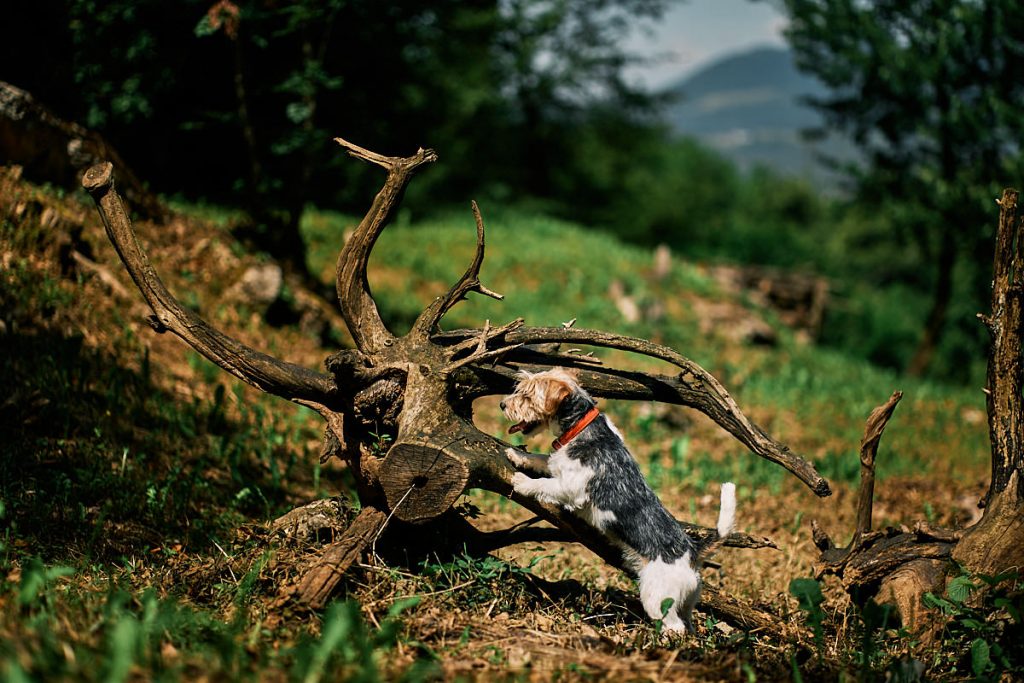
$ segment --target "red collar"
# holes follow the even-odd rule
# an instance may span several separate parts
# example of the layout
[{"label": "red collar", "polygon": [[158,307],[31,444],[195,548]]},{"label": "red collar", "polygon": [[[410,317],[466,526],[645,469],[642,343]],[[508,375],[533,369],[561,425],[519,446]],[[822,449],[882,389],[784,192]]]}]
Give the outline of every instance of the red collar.
[{"label": "red collar", "polygon": [[594,406],[573,426],[552,442],[552,449],[556,451],[565,446],[573,439],[581,433],[592,421],[600,415],[598,408]]}]

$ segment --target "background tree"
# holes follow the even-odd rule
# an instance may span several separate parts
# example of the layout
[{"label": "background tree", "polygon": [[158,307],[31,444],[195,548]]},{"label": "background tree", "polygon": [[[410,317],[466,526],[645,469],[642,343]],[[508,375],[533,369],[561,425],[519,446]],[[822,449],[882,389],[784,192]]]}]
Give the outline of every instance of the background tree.
[{"label": "background tree", "polygon": [[[644,123],[655,99],[628,85],[622,70],[636,58],[621,50],[621,38],[639,18],[657,18],[670,0],[513,0],[443,0],[433,3],[346,1],[185,0],[176,4],[149,0],[48,0],[15,8],[0,32],[0,78],[26,89],[64,117],[80,121],[106,135],[157,191],[244,205],[252,217],[250,237],[302,275],[306,267],[298,221],[305,202],[354,208],[369,191],[368,179],[339,162],[330,138],[340,128],[351,132],[352,138],[387,153],[430,145],[446,150],[443,163],[413,195],[430,196],[432,203],[487,192],[538,197],[562,205],[603,202],[606,188],[595,183],[589,165],[621,166],[631,153],[620,137],[603,143],[595,132]],[[28,58],[41,43],[48,45],[46,60]]]},{"label": "background tree", "polygon": [[[864,155],[863,167],[851,169],[860,202],[883,211],[897,232],[893,239],[911,244],[931,270],[913,275],[915,285],[931,290],[931,302],[921,337],[907,369],[919,375],[931,364],[940,339],[955,324],[949,322],[955,291],[963,292],[974,311],[981,310],[988,289],[992,242],[985,220],[993,196],[998,196],[999,182],[1021,177],[1024,161],[1019,143],[1024,131],[1024,114],[1018,106],[1024,91],[1024,16],[1014,0],[933,0],[860,2],[856,0],[783,0],[792,22],[786,32],[801,68],[817,76],[833,90],[832,96],[815,101],[829,123],[852,135]],[[972,326],[958,331],[975,357],[983,346],[983,332],[967,316],[957,316],[957,323]],[[960,290],[956,278],[964,278]]]}]

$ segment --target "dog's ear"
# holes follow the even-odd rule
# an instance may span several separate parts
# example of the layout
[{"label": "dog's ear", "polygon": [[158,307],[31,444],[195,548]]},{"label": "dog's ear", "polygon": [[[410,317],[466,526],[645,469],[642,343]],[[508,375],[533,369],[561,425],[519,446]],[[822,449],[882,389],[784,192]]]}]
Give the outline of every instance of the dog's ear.
[{"label": "dog's ear", "polygon": [[580,370],[577,368],[563,368],[563,371],[573,380],[578,382],[580,373]]},{"label": "dog's ear", "polygon": [[549,415],[555,415],[562,401],[572,393],[572,386],[564,380],[558,379],[551,379],[546,383],[545,394],[545,412]]}]

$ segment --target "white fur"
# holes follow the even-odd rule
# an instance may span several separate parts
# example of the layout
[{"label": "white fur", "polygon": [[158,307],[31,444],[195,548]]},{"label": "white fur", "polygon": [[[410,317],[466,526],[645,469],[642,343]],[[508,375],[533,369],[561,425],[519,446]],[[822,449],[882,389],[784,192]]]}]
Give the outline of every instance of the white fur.
[{"label": "white fur", "polygon": [[593,469],[584,465],[579,461],[568,456],[565,447],[548,456],[547,466],[551,476],[547,478],[534,479],[517,472],[512,480],[514,490],[518,493],[532,496],[545,503],[560,505],[569,511],[578,512],[590,502],[586,491],[587,485],[594,474]]},{"label": "white fur", "polygon": [[616,521],[616,517],[613,511],[607,510],[603,510],[592,504],[587,504],[576,513],[592,526],[600,531],[605,532],[611,524]]},{"label": "white fur", "polygon": [[717,525],[718,534],[720,538],[724,538],[732,533],[735,527],[736,501],[735,483],[728,482],[721,485],[720,504],[720,510]]},{"label": "white fur", "polygon": [[[664,631],[681,633],[692,632],[691,614],[693,608],[699,600],[701,583],[699,574],[693,565],[693,558],[686,552],[683,556],[670,563],[664,561],[659,558],[650,561],[639,572],[640,598],[646,612],[652,620],[662,620]],[[662,618],[662,605],[666,599],[673,599],[673,604]]]}]

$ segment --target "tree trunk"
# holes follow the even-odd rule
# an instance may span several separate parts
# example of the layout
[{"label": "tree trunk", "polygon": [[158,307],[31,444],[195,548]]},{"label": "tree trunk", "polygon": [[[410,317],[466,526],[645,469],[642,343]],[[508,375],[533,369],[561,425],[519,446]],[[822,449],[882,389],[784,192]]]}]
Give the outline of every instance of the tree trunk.
[{"label": "tree trunk", "polygon": [[[829,573],[838,575],[855,600],[862,603],[871,598],[895,604],[905,625],[913,631],[929,626],[936,615],[922,608],[921,597],[927,592],[942,592],[948,575],[958,565],[975,574],[994,576],[1024,568],[1024,425],[1022,345],[1024,334],[1024,243],[1021,220],[1017,217],[1017,191],[1006,189],[999,201],[1000,213],[993,270],[992,314],[981,317],[991,336],[986,392],[991,446],[992,481],[983,503],[986,512],[977,524],[961,532],[935,529],[920,521],[912,531],[893,529],[870,532],[871,500],[874,484],[874,452],[861,452],[862,478],[855,537],[848,548],[835,548],[830,539],[813,524],[814,538],[821,554],[817,567],[819,575]],[[879,415],[891,416],[882,406],[869,419],[864,443],[876,448],[886,421],[878,422]]]},{"label": "tree trunk", "polygon": [[953,290],[953,273],[956,257],[955,243],[952,234],[944,229],[938,259],[936,284],[933,293],[932,302],[919,343],[907,367],[907,373],[912,376],[922,376],[927,370],[931,363],[942,336],[946,323]]},{"label": "tree trunk", "polygon": [[993,270],[992,315],[983,319],[990,333],[991,342],[986,391],[991,448],[991,483],[984,500],[985,514],[979,523],[967,531],[953,554],[955,560],[974,572],[995,575],[1013,567],[1020,569],[1024,564],[1024,402],[1021,397],[1024,384],[1024,366],[1021,359],[1024,328],[1022,301],[1024,294],[1024,249],[1021,219],[1018,215],[1018,192],[1006,189],[999,202],[1001,207]]}]

